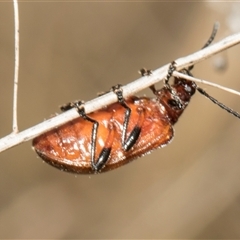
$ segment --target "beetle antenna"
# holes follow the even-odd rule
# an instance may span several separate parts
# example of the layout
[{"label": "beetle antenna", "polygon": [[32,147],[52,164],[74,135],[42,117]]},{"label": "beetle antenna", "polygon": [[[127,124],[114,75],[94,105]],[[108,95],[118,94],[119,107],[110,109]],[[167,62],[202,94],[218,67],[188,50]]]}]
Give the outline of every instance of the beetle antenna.
[{"label": "beetle antenna", "polygon": [[205,91],[201,88],[197,87],[198,92],[200,93],[206,97],[214,103],[220,107],[225,110],[229,113],[240,119],[240,114],[232,109],[228,107],[211,96]]},{"label": "beetle antenna", "polygon": [[[240,114],[232,109],[228,107],[211,96],[205,91],[201,88],[197,87],[198,92],[200,93],[206,97],[210,100],[215,104],[217,105],[229,113],[240,119]],[[202,48],[203,49],[207,47],[211,44],[215,37],[220,25],[218,22],[215,22],[211,35],[207,42],[206,42]],[[194,64],[193,66],[188,67],[185,71],[189,76],[193,76],[190,71],[194,68]]]},{"label": "beetle antenna", "polygon": [[[219,22],[215,22],[213,28],[212,32],[209,38],[202,48],[200,49],[203,49],[209,46],[213,41],[220,26]],[[191,71],[194,67],[194,65],[193,65],[187,68],[189,69],[186,70]]]},{"label": "beetle antenna", "polygon": [[215,22],[213,28],[211,35],[208,40],[201,49],[203,49],[209,46],[213,41],[220,26],[219,22]]}]

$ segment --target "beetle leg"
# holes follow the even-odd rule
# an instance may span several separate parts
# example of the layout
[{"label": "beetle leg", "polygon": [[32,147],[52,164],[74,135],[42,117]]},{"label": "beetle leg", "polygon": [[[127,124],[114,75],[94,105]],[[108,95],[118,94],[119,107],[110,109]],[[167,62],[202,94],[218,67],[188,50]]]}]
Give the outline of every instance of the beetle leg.
[{"label": "beetle leg", "polygon": [[117,95],[118,101],[126,110],[125,113],[123,127],[122,137],[121,142],[122,140],[122,146],[125,151],[129,151],[131,149],[138,139],[140,134],[142,125],[144,118],[144,113],[143,108],[139,107],[137,110],[139,114],[139,117],[138,122],[129,135],[127,139],[126,136],[131,113],[131,109],[127,104],[123,97],[121,85],[119,84],[113,87],[112,86],[112,91]]},{"label": "beetle leg", "polygon": [[[179,109],[180,109],[184,106],[183,105],[180,99],[177,95],[175,91],[172,88],[169,83],[169,81],[173,73],[176,69],[176,62],[174,61],[172,61],[168,69],[168,73],[164,80],[165,87],[168,89],[173,96],[177,104]],[[146,76],[150,76],[152,73],[152,71],[148,69],[143,68],[139,70],[139,72],[143,77]],[[150,88],[153,93],[153,94],[157,95],[158,91],[156,89],[154,85],[152,85],[148,88]]]},{"label": "beetle leg", "polygon": [[144,68],[142,68],[137,72],[142,75],[142,77],[146,76],[150,76],[152,74],[152,70]]},{"label": "beetle leg", "polygon": [[109,122],[108,127],[109,132],[108,137],[102,150],[96,162],[93,159],[92,164],[92,168],[97,172],[99,172],[104,166],[107,162],[109,158],[112,149],[112,145],[114,140],[114,124]]},{"label": "beetle leg", "polygon": [[[144,120],[144,111],[142,107],[139,107],[137,110],[139,114],[138,122],[137,123],[133,129],[131,133],[130,133],[128,138],[123,139],[124,133],[126,137],[127,125],[126,123],[126,126],[123,126],[123,131],[122,142],[124,143],[123,146],[124,150],[127,151],[131,149],[138,139],[141,132],[141,128]],[[126,119],[126,117],[124,122],[125,124]],[[125,130],[125,134],[124,132]]]},{"label": "beetle leg", "polygon": [[80,100],[74,102],[70,102],[61,106],[60,105],[60,110],[63,112],[67,111],[73,108],[76,108],[76,104],[77,102],[79,106],[83,104],[84,104],[84,102]]},{"label": "beetle leg", "polygon": [[169,81],[173,73],[176,69],[176,62],[174,61],[173,60],[169,66],[168,71],[168,73],[164,80],[164,84],[166,89],[168,89],[171,94],[177,105],[178,109],[182,109],[184,105],[174,89],[170,86]]},{"label": "beetle leg", "polygon": [[[142,77],[147,76],[153,75],[152,74],[152,70],[144,68],[142,68],[138,71],[139,73],[139,75],[140,73]],[[150,88],[155,95],[156,95],[157,91],[155,87],[155,85],[152,85],[148,88]]]},{"label": "beetle leg", "polygon": [[98,121],[95,120],[87,115],[84,108],[83,103],[82,101],[74,101],[76,102],[69,103],[61,107],[61,110],[66,111],[72,108],[76,108],[79,114],[83,119],[92,123],[93,123],[93,125],[91,135],[91,166],[94,171],[95,169],[95,172],[99,172],[104,166],[109,158],[111,152],[111,148],[114,138],[114,127],[113,123],[109,123],[108,127],[109,129],[109,134],[107,139],[105,145],[100,153],[98,158],[96,160],[95,158],[96,148],[97,134],[99,125]]}]

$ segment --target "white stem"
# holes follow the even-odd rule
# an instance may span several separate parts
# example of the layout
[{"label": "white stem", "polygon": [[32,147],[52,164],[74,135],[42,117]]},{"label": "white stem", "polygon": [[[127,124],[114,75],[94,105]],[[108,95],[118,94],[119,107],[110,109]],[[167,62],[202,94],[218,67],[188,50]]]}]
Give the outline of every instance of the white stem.
[{"label": "white stem", "polygon": [[18,6],[18,2],[17,0],[13,0],[14,12],[15,31],[15,61],[14,78],[14,82],[13,101],[13,127],[12,125],[13,130],[13,134],[14,134],[18,133],[17,114],[17,102],[18,84],[19,65],[19,19]]},{"label": "white stem", "polygon": [[[45,132],[61,125],[80,116],[74,108],[66,112],[49,119],[35,126],[21,132],[15,135],[11,134],[1,139],[0,140],[0,152],[12,147],[16,145],[29,140]],[[240,43],[240,33],[230,36],[208,47],[190,55],[176,60],[177,66],[176,66],[178,71],[204,60],[215,54],[220,52],[237,44]],[[123,87],[123,94],[125,98],[136,93],[164,79],[167,74],[169,64],[164,66],[154,71],[153,71],[152,75],[146,77],[142,77],[124,86]],[[105,106],[117,101],[117,98],[115,94],[111,92],[90,101],[85,103],[85,107],[86,113],[92,112],[102,108]]]},{"label": "white stem", "polygon": [[173,72],[173,76],[186,79],[192,81],[201,83],[207,85],[218,88],[225,91],[229,92],[236,95],[240,96],[240,92],[237,91],[220,85],[215,83],[212,83],[208,81],[200,79],[178,72],[174,71],[176,72]]}]

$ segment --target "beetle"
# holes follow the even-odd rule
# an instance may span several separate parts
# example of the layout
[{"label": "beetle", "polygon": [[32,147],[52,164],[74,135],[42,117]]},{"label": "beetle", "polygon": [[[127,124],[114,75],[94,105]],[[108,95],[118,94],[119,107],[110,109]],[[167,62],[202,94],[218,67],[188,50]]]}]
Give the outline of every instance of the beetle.
[{"label": "beetle", "polygon": [[[153,85],[150,88],[155,96],[155,98],[131,96],[124,100],[121,85],[114,86],[111,90],[116,94],[119,101],[87,115],[84,109],[84,104],[80,101],[69,103],[61,107],[61,111],[66,111],[72,108],[76,108],[80,116],[76,119],[37,137],[33,141],[33,148],[40,157],[49,164],[64,171],[82,174],[88,174],[104,172],[120,167],[130,162],[134,159],[150,153],[152,150],[163,147],[170,143],[174,135],[174,131],[173,126],[177,121],[188,105],[192,96],[195,94],[196,90],[227,111],[239,118],[239,114],[219,102],[197,86],[195,82],[179,78],[174,78],[173,84],[169,84],[169,80],[176,68],[175,62],[172,62],[169,67],[168,73],[164,81],[164,86],[158,90]],[[212,41],[216,33],[216,25],[210,37],[204,47],[207,47]],[[146,77],[151,74],[150,70],[141,69],[140,73]],[[191,76],[192,66],[182,71]]]},{"label": "beetle", "polygon": [[[155,98],[141,97],[132,96],[90,114],[86,115],[83,110],[82,104],[77,102],[72,105],[78,106],[80,117],[61,126],[38,137],[33,140],[33,146],[38,155],[51,165],[65,171],[76,173],[91,173],[107,171],[121,166],[129,162],[137,157],[140,157],[150,152],[154,149],[166,146],[172,139],[174,135],[174,131],[173,126],[186,108],[192,96],[196,90],[196,84],[191,81],[176,78],[171,86],[181,101],[183,107],[179,107],[174,95],[170,92],[168,88],[164,87],[159,90],[154,90]],[[117,94],[121,96],[121,89],[118,85]],[[73,106],[67,105],[61,109],[66,110]]]}]

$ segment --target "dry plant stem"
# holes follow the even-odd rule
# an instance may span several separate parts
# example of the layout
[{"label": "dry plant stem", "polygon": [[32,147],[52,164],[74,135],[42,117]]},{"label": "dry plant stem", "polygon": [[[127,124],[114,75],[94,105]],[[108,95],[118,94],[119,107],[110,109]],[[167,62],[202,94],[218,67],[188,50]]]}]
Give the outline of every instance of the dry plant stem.
[{"label": "dry plant stem", "polygon": [[[15,135],[11,134],[1,139],[0,140],[0,152],[12,147],[16,145],[29,140],[45,132],[61,125],[80,116],[74,108],[66,112],[49,119],[37,125],[19,133]],[[230,36],[208,47],[186,57],[181,58],[176,60],[177,66],[178,71],[188,67],[201,61],[211,56],[235,45],[240,43],[240,33]],[[136,93],[164,79],[167,74],[169,64],[168,64],[154,71],[151,76],[147,76],[139,78],[135,81],[123,86],[123,94],[125,98]],[[108,93],[90,101],[85,103],[86,114],[97,110],[118,100],[115,94],[111,92]]]},{"label": "dry plant stem", "polygon": [[13,127],[12,125],[13,130],[13,134],[14,134],[18,133],[17,114],[17,101],[18,83],[19,65],[19,19],[18,6],[18,2],[17,0],[13,0],[14,12],[15,30],[15,60],[14,79],[14,83],[13,102]]},{"label": "dry plant stem", "polygon": [[212,83],[208,81],[200,79],[178,72],[175,71],[173,74],[173,76],[186,79],[192,81],[201,83],[207,85],[223,90],[236,95],[240,96],[240,92],[237,91],[220,85],[218,84]]}]

